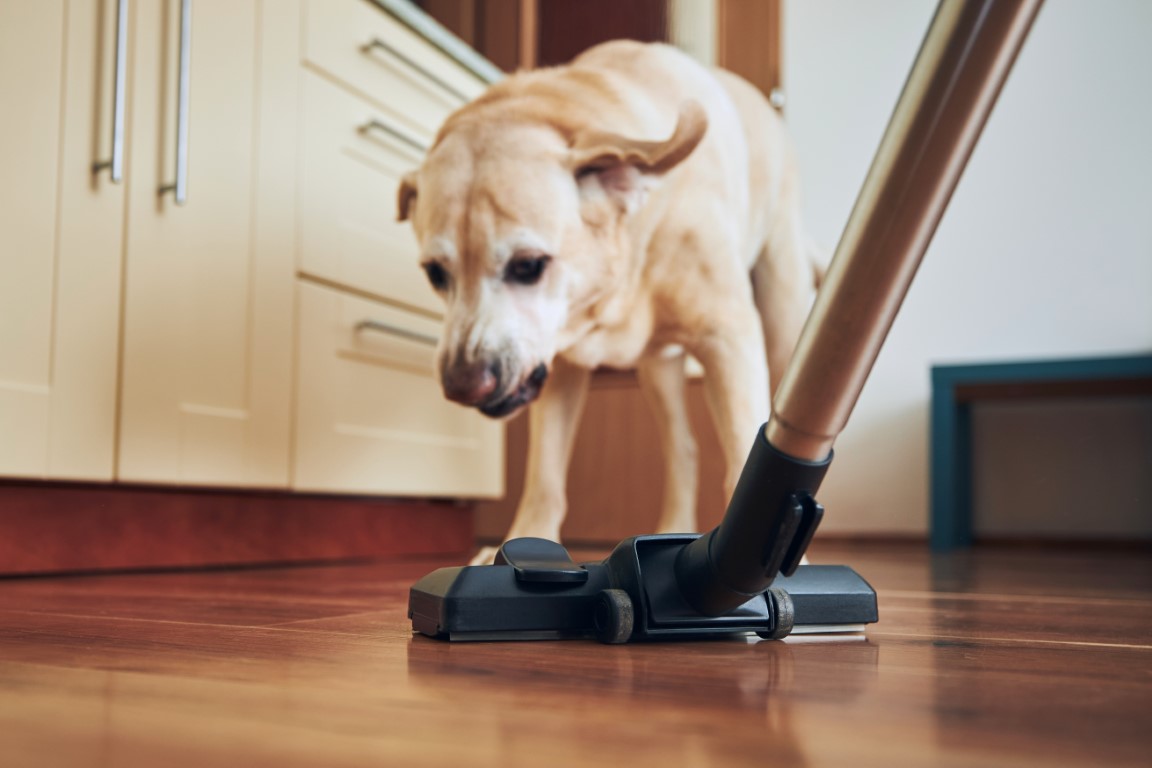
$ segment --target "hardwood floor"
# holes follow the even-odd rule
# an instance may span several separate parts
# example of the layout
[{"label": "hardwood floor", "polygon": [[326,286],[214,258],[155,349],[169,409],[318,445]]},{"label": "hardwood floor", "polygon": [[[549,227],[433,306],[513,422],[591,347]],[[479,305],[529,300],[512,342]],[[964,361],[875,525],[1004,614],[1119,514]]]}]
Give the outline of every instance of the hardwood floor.
[{"label": "hardwood floor", "polygon": [[611,646],[581,641],[509,644],[449,644],[411,635],[405,613],[407,586],[440,562],[428,560],[320,567],[0,580],[0,764],[7,766],[88,766],[753,765],[1020,765],[1148,765],[1152,747],[1152,562],[1147,553],[993,550],[933,559],[921,547],[818,543],[812,553],[817,561],[854,565],[880,592],[881,622],[857,639]]}]

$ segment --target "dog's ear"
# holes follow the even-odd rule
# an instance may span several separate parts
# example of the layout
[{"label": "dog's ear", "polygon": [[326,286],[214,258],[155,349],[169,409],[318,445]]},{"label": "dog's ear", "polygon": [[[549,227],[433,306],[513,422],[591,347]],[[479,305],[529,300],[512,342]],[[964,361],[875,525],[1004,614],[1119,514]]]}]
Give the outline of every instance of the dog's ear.
[{"label": "dog's ear", "polygon": [[662,141],[647,141],[632,139],[615,134],[589,131],[577,137],[570,155],[570,166],[579,180],[594,174],[605,192],[627,212],[635,210],[642,202],[650,180],[667,172],[689,156],[705,135],[708,125],[707,116],[700,104],[694,101],[687,101],[681,106],[675,128],[670,138]]},{"label": "dog's ear", "polygon": [[402,177],[398,192],[397,202],[398,208],[397,220],[401,222],[407,220],[410,216],[411,208],[415,202],[417,197],[417,185],[416,178],[418,174],[414,171],[406,174]]}]

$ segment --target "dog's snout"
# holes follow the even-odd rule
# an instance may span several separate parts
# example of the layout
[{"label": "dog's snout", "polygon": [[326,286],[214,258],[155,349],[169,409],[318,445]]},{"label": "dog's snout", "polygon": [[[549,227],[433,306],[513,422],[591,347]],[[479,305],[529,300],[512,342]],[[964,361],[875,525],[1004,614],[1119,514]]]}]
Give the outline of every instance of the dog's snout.
[{"label": "dog's snout", "polygon": [[490,398],[496,391],[499,385],[499,362],[479,360],[469,363],[460,363],[445,369],[442,379],[444,394],[448,399],[469,406],[476,405]]},{"label": "dog's snout", "polygon": [[532,372],[529,379],[530,383],[538,387],[543,385],[548,377],[548,370],[547,366],[543,364],[539,364]]}]

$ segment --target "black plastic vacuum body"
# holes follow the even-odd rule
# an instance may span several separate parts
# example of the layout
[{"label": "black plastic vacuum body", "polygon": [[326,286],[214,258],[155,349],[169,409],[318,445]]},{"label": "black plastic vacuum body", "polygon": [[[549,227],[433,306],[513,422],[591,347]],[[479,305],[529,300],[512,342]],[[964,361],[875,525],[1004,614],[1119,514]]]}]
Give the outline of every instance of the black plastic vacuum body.
[{"label": "black plastic vacuum body", "polygon": [[858,631],[878,618],[875,592],[859,575],[845,566],[802,566],[798,564],[824,512],[813,498],[830,461],[815,463],[793,460],[771,448],[760,429],[722,524],[710,534],[656,535],[627,538],[601,563],[576,564],[560,544],[542,539],[518,539],[504,543],[494,565],[447,568],[430,573],[411,588],[409,611],[416,632],[452,640],[547,639],[594,636],[610,644],[633,640],[692,639],[751,633],[776,640],[796,631]]},{"label": "black plastic vacuum body", "polygon": [[[586,575],[582,581],[533,581],[512,565],[467,566],[439,569],[421,579],[411,590],[409,608],[414,630],[431,637],[455,641],[572,639],[594,637],[609,643],[644,640],[684,640],[752,633],[772,640],[793,633],[858,632],[877,619],[876,593],[856,572],[845,566],[801,565],[793,577],[778,577],[774,586],[720,617],[706,617],[694,611],[682,598],[670,573],[677,553],[697,536],[655,535],[626,539],[606,561],[578,566]],[[507,543],[525,553],[538,548],[557,547],[554,556],[567,558],[558,544],[540,539],[522,539]]]},{"label": "black plastic vacuum body", "polygon": [[595,636],[605,642],[716,637],[740,633],[780,639],[792,632],[858,629],[877,620],[876,595],[869,585],[848,567],[798,565],[824,513],[815,496],[831,461],[833,441],[843,429],[967,161],[1043,0],[943,0],[936,12],[773,403],[773,417],[758,433],[722,524],[708,534],[640,536],[623,541],[603,563],[576,564],[559,544],[539,539],[512,540],[504,545],[495,565],[441,569],[423,578],[411,588],[409,614],[416,632],[457,641]]}]

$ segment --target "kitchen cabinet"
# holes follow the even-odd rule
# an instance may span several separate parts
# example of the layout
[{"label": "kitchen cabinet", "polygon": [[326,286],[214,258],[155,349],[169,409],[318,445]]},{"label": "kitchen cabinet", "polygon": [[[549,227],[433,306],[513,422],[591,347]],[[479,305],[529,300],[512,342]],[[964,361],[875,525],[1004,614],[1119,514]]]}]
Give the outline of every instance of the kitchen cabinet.
[{"label": "kitchen cabinet", "polygon": [[297,448],[294,481],[297,490],[393,494],[403,496],[492,498],[502,494],[504,471],[504,425],[443,399],[434,372],[434,343],[441,326],[437,320],[302,279],[299,288],[299,322]]},{"label": "kitchen cabinet", "polygon": [[504,425],[444,400],[435,372],[434,354],[443,306],[418,267],[419,252],[409,224],[395,221],[396,194],[401,175],[418,166],[438,127],[451,111],[483,91],[483,82],[389,16],[363,0],[312,0],[307,7],[302,93],[296,431],[292,488],[304,491],[383,493],[406,496],[493,498],[503,493]]},{"label": "kitchen cabinet", "polygon": [[400,130],[383,110],[308,70],[302,74],[302,91],[305,108],[302,120],[299,265],[301,274],[438,316],[443,310],[443,301],[435,294],[419,266],[419,256],[410,223],[397,221],[394,208],[401,176],[420,165],[426,145]]},{"label": "kitchen cabinet", "polygon": [[501,493],[504,426],[442,400],[430,358],[442,307],[423,280],[413,233],[393,219],[399,175],[418,165],[442,118],[484,89],[484,79],[401,20],[417,12],[401,3],[352,0],[0,0],[0,101],[11,116],[0,125],[0,233],[0,477],[434,497],[490,497]]},{"label": "kitchen cabinet", "polygon": [[[0,94],[21,118],[4,121],[0,157],[8,181],[0,194],[4,239],[0,273],[0,474],[18,477],[275,486],[288,485],[293,298],[294,159],[300,13],[283,1],[269,14],[257,0],[199,0],[192,2],[5,1],[0,4]],[[180,115],[186,115],[188,199],[179,205],[161,188],[173,182]],[[120,147],[115,180],[109,164],[115,144]],[[186,73],[187,97],[180,105],[180,80]]]},{"label": "kitchen cabinet", "polygon": [[[195,0],[187,16],[185,2],[134,2],[135,43],[132,70],[131,146],[123,319],[123,357],[118,479],[129,481],[212,485],[285,487],[289,479],[295,211],[294,180],[300,12],[295,3],[251,0]],[[186,161],[182,161],[181,130],[186,130]]]},{"label": "kitchen cabinet", "polygon": [[115,3],[92,0],[0,0],[0,100],[6,116],[0,123],[0,163],[4,180],[0,191],[0,475],[44,479],[110,480],[114,475],[121,266],[125,186],[111,182],[109,167],[93,168],[111,160],[118,17]]}]

